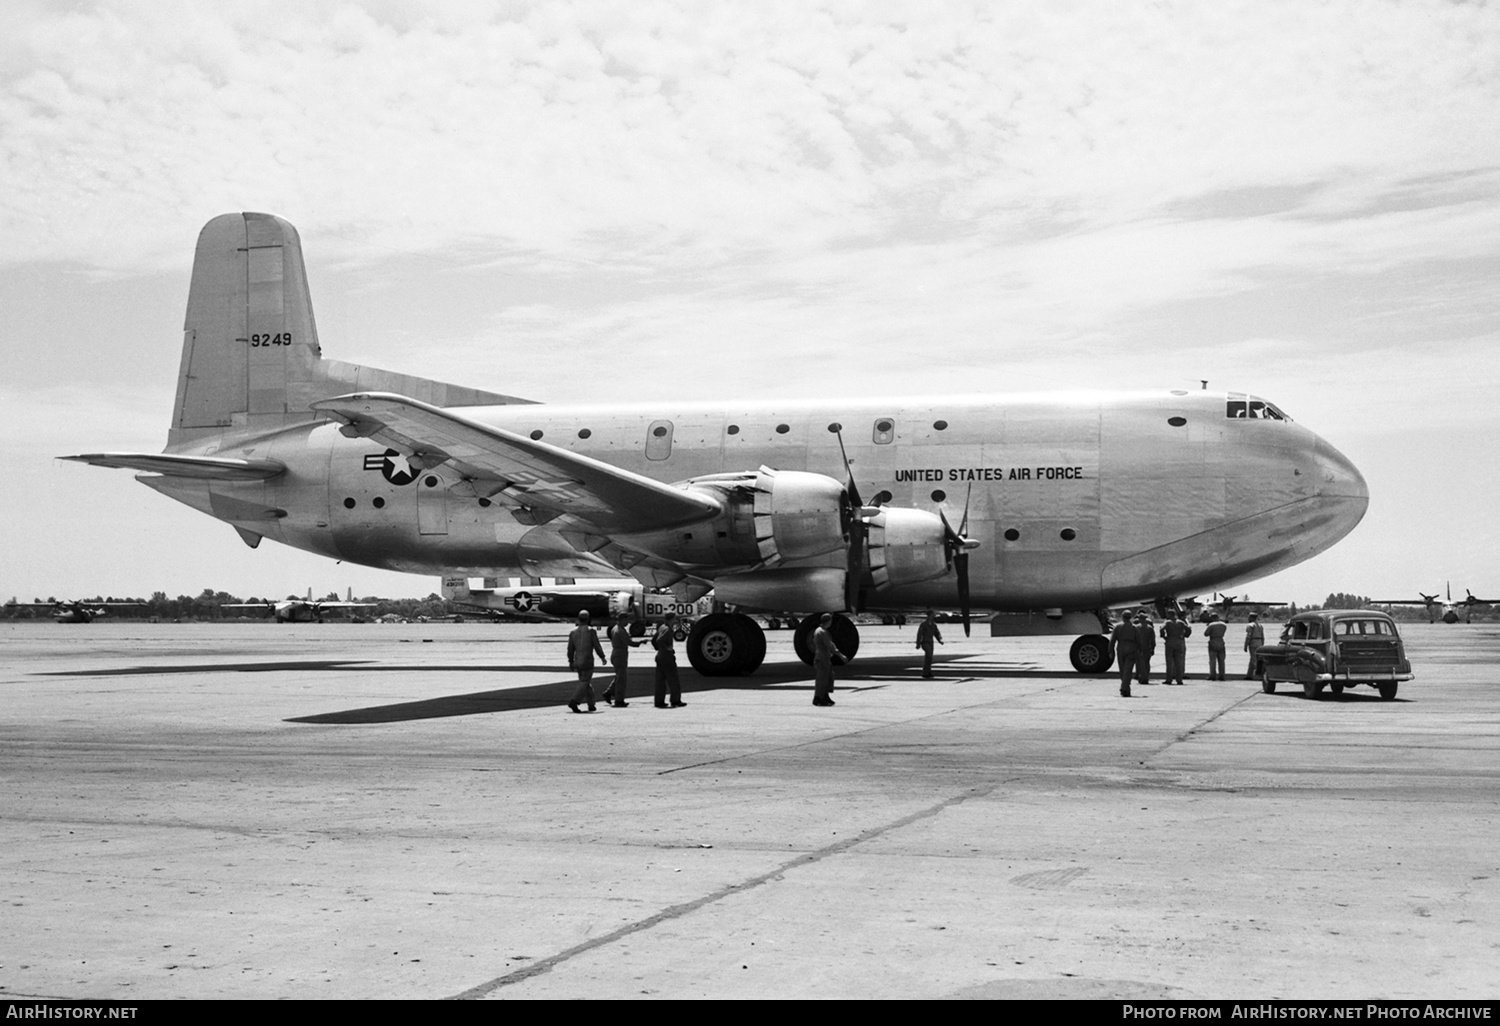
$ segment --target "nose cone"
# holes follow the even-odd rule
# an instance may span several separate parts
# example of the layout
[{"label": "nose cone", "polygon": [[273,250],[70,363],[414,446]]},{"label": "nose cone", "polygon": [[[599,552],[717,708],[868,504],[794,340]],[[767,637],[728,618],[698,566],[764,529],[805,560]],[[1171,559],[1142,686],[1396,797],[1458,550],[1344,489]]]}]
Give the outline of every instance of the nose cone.
[{"label": "nose cone", "polygon": [[1320,478],[1317,494],[1326,498],[1350,500],[1352,505],[1357,505],[1361,518],[1368,505],[1369,493],[1366,481],[1351,461],[1331,445],[1319,438],[1316,447],[1314,456]]}]

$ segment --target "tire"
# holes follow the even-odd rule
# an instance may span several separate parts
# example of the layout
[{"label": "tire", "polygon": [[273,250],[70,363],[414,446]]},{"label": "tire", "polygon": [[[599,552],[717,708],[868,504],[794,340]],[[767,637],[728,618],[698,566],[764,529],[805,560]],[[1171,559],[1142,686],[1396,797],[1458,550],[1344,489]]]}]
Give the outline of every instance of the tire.
[{"label": "tire", "polygon": [[1113,664],[1114,658],[1108,639],[1100,635],[1083,635],[1076,639],[1070,649],[1070,660],[1075,670],[1081,674],[1103,676]]},{"label": "tire", "polygon": [[741,672],[746,675],[752,673],[762,665],[767,651],[766,639],[764,632],[754,620],[748,617],[741,617],[748,637],[748,643],[747,661]]},{"label": "tire", "polygon": [[1398,682],[1393,681],[1391,682],[1378,682],[1376,686],[1382,700],[1390,701],[1395,699],[1398,691]]},{"label": "tire", "polygon": [[[842,614],[834,613],[831,628],[834,642],[837,647],[847,658],[852,659],[857,652],[859,645],[859,630],[848,617]],[[799,658],[807,665],[813,665],[812,637],[821,620],[820,615],[810,615],[801,620],[794,635],[794,649]]]},{"label": "tire", "polygon": [[1329,687],[1332,694],[1337,697],[1342,695],[1345,689],[1345,685],[1341,682],[1330,682]]},{"label": "tire", "polygon": [[1314,681],[1303,681],[1302,686],[1305,698],[1315,700],[1320,698],[1323,687],[1321,683]]},{"label": "tire", "polygon": [[1268,670],[1263,670],[1262,674],[1261,683],[1263,692],[1267,694],[1274,694],[1276,690],[1276,683],[1271,677]]},{"label": "tire", "polygon": [[751,639],[739,617],[726,614],[710,614],[697,621],[688,636],[686,646],[687,655],[694,669],[704,676],[731,676],[740,674],[750,659]]}]

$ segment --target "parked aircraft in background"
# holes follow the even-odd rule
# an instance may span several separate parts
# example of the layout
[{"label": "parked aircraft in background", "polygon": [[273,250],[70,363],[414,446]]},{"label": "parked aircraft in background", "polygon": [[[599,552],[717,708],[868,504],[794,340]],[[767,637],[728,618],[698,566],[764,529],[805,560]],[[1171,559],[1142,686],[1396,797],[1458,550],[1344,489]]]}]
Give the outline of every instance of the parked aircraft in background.
[{"label": "parked aircraft in background", "polygon": [[138,608],[143,604],[139,602],[110,602],[76,601],[71,600],[42,603],[8,603],[6,609],[22,608],[49,609],[52,617],[57,623],[90,623],[95,619],[107,615],[110,608]]},{"label": "parked aircraft in background", "polygon": [[1437,594],[1429,594],[1418,592],[1420,599],[1386,600],[1370,600],[1372,605],[1420,605],[1426,607],[1429,617],[1429,622],[1436,623],[1440,618],[1443,623],[1456,624],[1462,614],[1465,623],[1471,623],[1474,606],[1500,604],[1500,599],[1487,599],[1476,597],[1466,588],[1465,598],[1456,601],[1451,598],[1451,582],[1446,585],[1446,599],[1440,600]]},{"label": "parked aircraft in background", "polygon": [[346,601],[326,600],[313,600],[310,587],[306,599],[269,600],[245,603],[225,603],[220,608],[264,609],[272,612],[276,623],[299,622],[324,622],[324,611],[332,609],[361,608],[372,608],[376,603],[356,602],[352,600],[352,588]]},{"label": "parked aircraft in background", "polygon": [[1241,599],[1234,595],[1222,595],[1215,593],[1208,603],[1201,603],[1193,599],[1183,601],[1180,606],[1190,614],[1194,614],[1200,622],[1208,623],[1213,614],[1217,614],[1220,619],[1228,623],[1232,609],[1239,608],[1262,612],[1271,608],[1289,606],[1287,601],[1254,601],[1247,598]]},{"label": "parked aircraft in background", "polygon": [[532,577],[535,582],[512,586],[507,578],[485,578],[481,588],[472,589],[468,578],[450,575],[443,578],[440,591],[444,598],[466,608],[481,610],[495,616],[525,620],[573,620],[580,612],[587,611],[596,625],[611,622],[620,615],[629,616],[635,635],[643,635],[647,624],[661,622],[667,612],[676,613],[686,632],[697,619],[715,613],[712,593],[690,601],[682,601],[670,592],[650,592],[634,579],[612,579],[581,586],[564,577],[546,585]]},{"label": "parked aircraft in background", "polygon": [[[265,213],[214,217],[200,235],[192,274],[182,364],[164,453],[90,453],[67,459],[138,471],[141,482],[231,525],[252,548],[265,538],[363,565],[443,576],[628,576],[690,602],[709,593],[735,611],[699,619],[686,645],[696,666],[723,675],[748,671],[764,650],[765,632],[747,612],[834,613],[837,644],[852,655],[860,638],[848,612],[903,613],[931,607],[1037,613],[1037,623],[1076,625],[1099,653],[1110,606],[1215,590],[1293,566],[1333,545],[1360,521],[1369,503],[1365,480],[1345,456],[1269,402],[1246,394],[1182,390],[1037,395],[865,398],[856,387],[815,400],[558,406],[325,359],[319,346],[298,235],[289,223]],[[1074,665],[1089,673],[1108,666],[1075,647]],[[817,618],[807,614],[796,635],[801,655]]]}]

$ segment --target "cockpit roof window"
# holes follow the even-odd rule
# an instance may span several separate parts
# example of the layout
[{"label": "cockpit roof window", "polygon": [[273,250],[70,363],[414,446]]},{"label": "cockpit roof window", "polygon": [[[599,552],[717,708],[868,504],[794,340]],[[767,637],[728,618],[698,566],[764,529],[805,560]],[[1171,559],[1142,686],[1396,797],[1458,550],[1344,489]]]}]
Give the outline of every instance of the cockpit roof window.
[{"label": "cockpit roof window", "polygon": [[1286,414],[1273,404],[1254,396],[1238,393],[1229,393],[1226,405],[1226,418],[1231,419],[1260,419],[1284,421],[1292,420]]}]

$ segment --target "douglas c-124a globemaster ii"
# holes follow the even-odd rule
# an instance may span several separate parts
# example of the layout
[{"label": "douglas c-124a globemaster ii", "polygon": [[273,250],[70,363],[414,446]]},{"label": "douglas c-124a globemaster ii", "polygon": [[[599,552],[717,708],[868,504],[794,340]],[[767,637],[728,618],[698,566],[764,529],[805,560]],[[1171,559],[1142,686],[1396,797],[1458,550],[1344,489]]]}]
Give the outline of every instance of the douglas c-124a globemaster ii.
[{"label": "douglas c-124a globemaster ii", "polygon": [[[1367,485],[1351,461],[1270,403],[1242,394],[1195,391],[623,405],[555,406],[322,358],[296,230],[277,216],[235,212],[212,219],[200,234],[191,281],[181,368],[166,449],[162,454],[98,453],[67,458],[139,471],[141,482],[231,525],[251,547],[266,537],[337,559],[412,573],[469,576],[633,576],[649,587],[672,587],[685,602],[707,593],[738,612],[709,615],[696,622],[687,647],[695,665],[709,673],[748,673],[764,651],[764,634],[746,611],[901,612],[940,607],[1008,611],[1100,623],[1074,643],[1074,665],[1089,672],[1107,667],[1106,607],[1220,589],[1294,565],[1333,545],[1357,524],[1367,508]],[[840,649],[852,655],[859,635],[842,614],[834,631]],[[809,659],[808,630],[799,630],[796,648]]]}]

